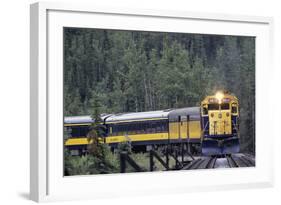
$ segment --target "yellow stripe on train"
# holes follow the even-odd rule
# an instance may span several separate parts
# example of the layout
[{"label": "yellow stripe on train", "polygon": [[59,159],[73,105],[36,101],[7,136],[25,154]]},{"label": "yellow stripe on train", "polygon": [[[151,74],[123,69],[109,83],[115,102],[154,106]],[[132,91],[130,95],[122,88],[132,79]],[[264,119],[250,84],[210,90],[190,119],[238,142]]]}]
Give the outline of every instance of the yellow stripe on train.
[{"label": "yellow stripe on train", "polygon": [[168,134],[167,132],[165,133],[143,134],[130,135],[126,136],[111,136],[106,138],[106,143],[116,143],[128,141],[132,141],[133,142],[138,141],[142,141],[159,140],[167,140],[168,138]]},{"label": "yellow stripe on train", "polygon": [[[168,138],[168,133],[156,133],[154,134],[140,134],[124,136],[112,136],[106,137],[106,143],[110,144],[111,143],[117,143],[129,141],[135,142],[136,141],[141,141],[160,140],[167,140]],[[70,138],[66,140],[65,144],[66,146],[81,145],[86,145],[91,143],[86,139],[88,138]]]},{"label": "yellow stripe on train", "polygon": [[86,137],[82,137],[84,138],[70,138],[66,140],[65,145],[65,146],[80,145],[85,145],[90,144],[90,143]]}]

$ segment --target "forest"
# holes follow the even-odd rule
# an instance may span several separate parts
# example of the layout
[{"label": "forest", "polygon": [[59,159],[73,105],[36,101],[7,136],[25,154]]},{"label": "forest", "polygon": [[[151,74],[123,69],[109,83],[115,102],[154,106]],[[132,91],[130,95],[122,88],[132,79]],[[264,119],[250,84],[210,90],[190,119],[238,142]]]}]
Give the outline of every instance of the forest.
[{"label": "forest", "polygon": [[254,153],[255,149],[255,37],[196,34],[135,31],[127,31],[96,29],[64,28],[64,116],[91,115],[96,98],[101,104],[101,113],[137,112],[194,106],[198,106],[205,96],[212,95],[218,90],[225,90],[237,96],[240,104],[240,120],[241,150]]}]

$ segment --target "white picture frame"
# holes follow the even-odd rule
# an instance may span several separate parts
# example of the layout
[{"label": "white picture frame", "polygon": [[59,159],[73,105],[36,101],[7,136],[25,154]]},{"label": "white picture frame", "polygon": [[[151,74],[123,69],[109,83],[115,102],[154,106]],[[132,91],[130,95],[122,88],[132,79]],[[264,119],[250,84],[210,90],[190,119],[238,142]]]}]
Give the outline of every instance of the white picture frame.
[{"label": "white picture frame", "polygon": [[[273,19],[269,17],[248,16],[176,11],[149,10],[118,8],[98,8],[93,5],[81,4],[53,3],[39,2],[31,5],[30,26],[30,61],[31,69],[30,76],[31,80],[30,87],[30,116],[31,120],[30,135],[30,198],[36,202],[45,201],[81,199],[89,199],[120,196],[124,197],[128,196],[146,194],[181,193],[191,191],[202,191],[210,189],[224,189],[262,187],[273,186],[273,161],[271,157],[273,153],[273,132],[270,124],[273,112],[272,103],[269,99],[273,96],[270,79],[274,74],[272,63],[273,30]],[[62,42],[62,30],[63,26],[73,27],[104,28],[134,30],[181,32],[211,34],[234,35],[256,36],[256,167],[252,168],[167,172],[101,175],[67,177],[63,177],[63,150],[62,141],[63,137],[62,90],[62,71],[63,67]],[[270,108],[265,111],[264,107]]]}]

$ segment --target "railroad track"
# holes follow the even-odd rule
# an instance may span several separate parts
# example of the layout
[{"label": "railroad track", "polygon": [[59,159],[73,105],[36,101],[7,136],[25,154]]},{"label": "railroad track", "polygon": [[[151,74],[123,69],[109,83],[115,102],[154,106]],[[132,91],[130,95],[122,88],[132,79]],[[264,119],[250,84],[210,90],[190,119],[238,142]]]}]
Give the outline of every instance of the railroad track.
[{"label": "railroad track", "polygon": [[215,166],[217,158],[216,156],[212,156],[214,157],[209,157],[196,159],[194,160],[189,164],[183,167],[182,169],[188,170],[197,169],[206,169],[215,168]]},{"label": "railroad track", "polygon": [[234,158],[230,155],[228,155],[226,156],[227,162],[230,168],[235,167],[239,167],[239,165],[235,159],[234,161]]},{"label": "railroad track", "polygon": [[255,166],[255,161],[253,159],[246,155],[245,155],[243,157],[242,155],[239,159],[248,167],[253,166]]},{"label": "railroad track", "polygon": [[255,161],[254,157],[249,155],[243,154],[232,154],[234,155],[217,156],[205,157],[201,157],[194,160],[187,165],[181,168],[184,170],[203,169],[222,168],[230,168],[247,167],[251,167],[255,166]]},{"label": "railroad track", "polygon": [[210,157],[210,158],[207,163],[205,167],[208,169],[211,168],[215,168],[216,163],[217,159],[217,156],[213,156],[215,157]]}]

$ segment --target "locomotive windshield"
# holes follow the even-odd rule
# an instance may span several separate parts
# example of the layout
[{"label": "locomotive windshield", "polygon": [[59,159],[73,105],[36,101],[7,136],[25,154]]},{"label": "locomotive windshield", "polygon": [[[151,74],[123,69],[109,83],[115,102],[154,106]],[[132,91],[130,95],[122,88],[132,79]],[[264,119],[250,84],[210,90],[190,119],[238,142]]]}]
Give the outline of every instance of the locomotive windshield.
[{"label": "locomotive windshield", "polygon": [[229,104],[227,103],[222,103],[221,106],[221,110],[229,110]]},{"label": "locomotive windshield", "polygon": [[219,104],[208,104],[208,110],[219,110]]},{"label": "locomotive windshield", "polygon": [[230,108],[229,103],[223,103],[221,104],[213,103],[208,105],[208,110],[221,110],[219,109],[224,110],[229,110]]}]

